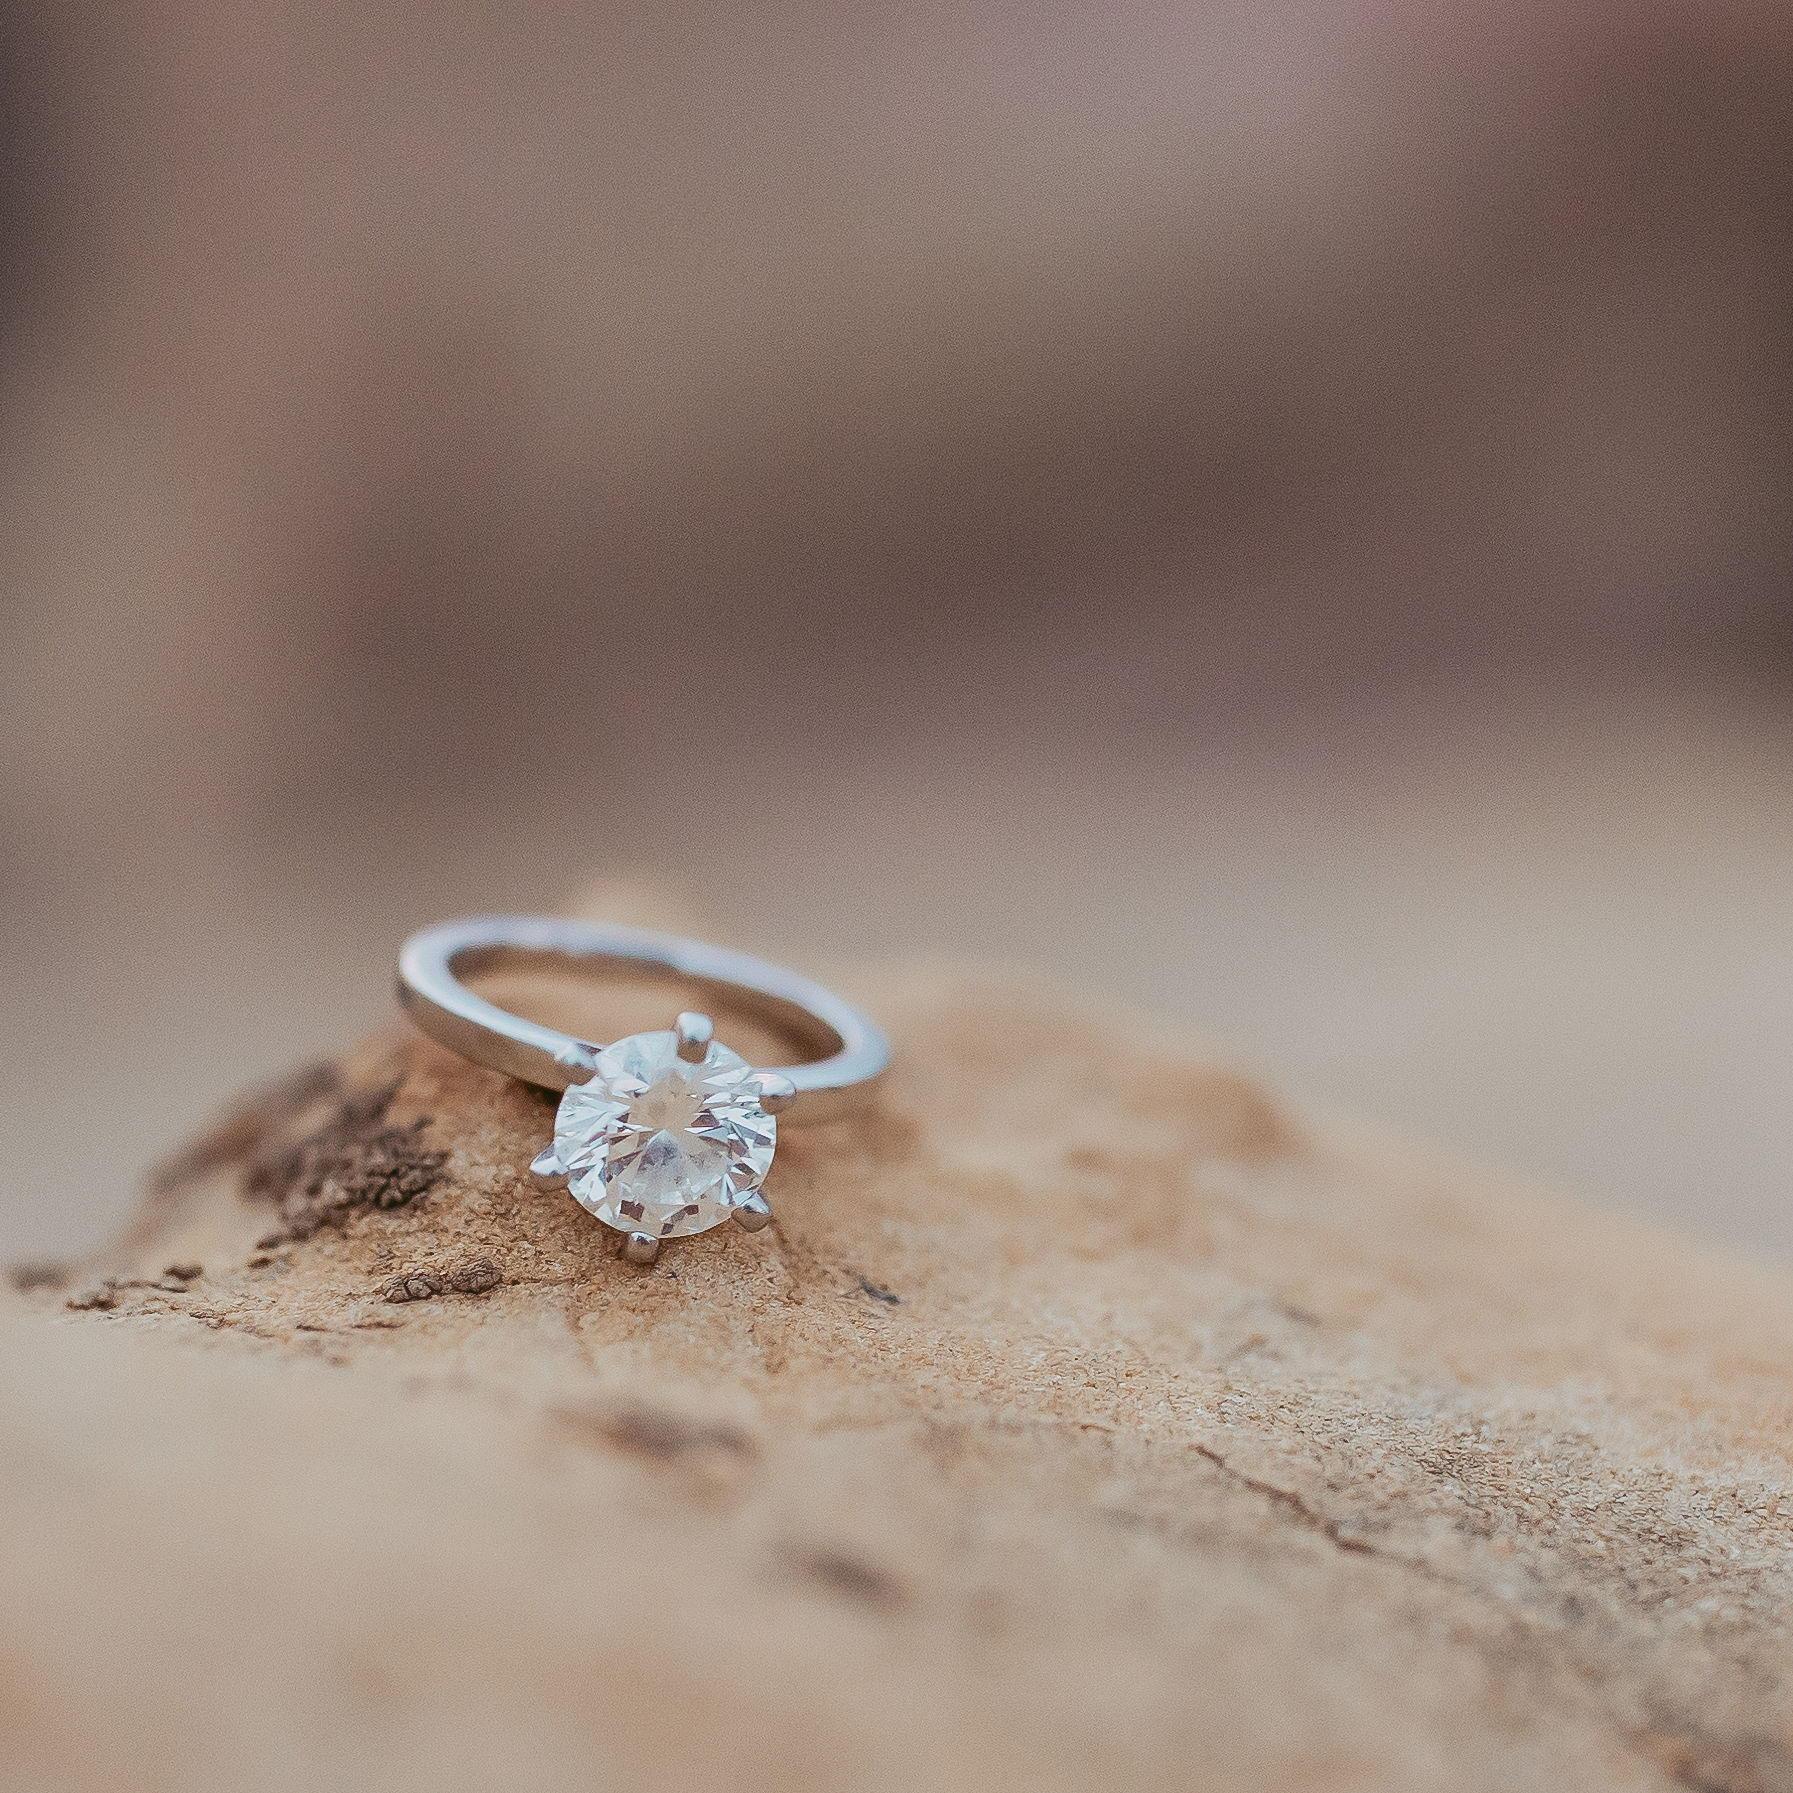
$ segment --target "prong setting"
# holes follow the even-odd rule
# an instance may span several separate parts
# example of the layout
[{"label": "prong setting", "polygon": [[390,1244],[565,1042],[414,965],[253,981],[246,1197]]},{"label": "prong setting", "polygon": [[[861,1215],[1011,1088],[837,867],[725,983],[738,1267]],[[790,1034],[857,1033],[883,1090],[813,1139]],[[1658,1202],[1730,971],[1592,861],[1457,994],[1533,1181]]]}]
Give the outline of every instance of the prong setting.
[{"label": "prong setting", "polygon": [[772,1211],[763,1194],[755,1193],[738,1204],[733,1212],[732,1218],[741,1229],[750,1233],[758,1232],[770,1224],[773,1218]]},{"label": "prong setting", "polygon": [[660,1251],[660,1240],[646,1232],[634,1232],[627,1235],[621,1249],[621,1255],[628,1261],[637,1265],[649,1265],[655,1261]]},{"label": "prong setting", "polygon": [[555,1054],[555,1062],[564,1069],[583,1077],[589,1077],[594,1074],[597,1068],[598,1049],[584,1042],[573,1040]]},{"label": "prong setting", "polygon": [[714,1037],[714,1026],[710,1017],[700,1012],[686,1010],[677,1016],[674,1025],[678,1057],[686,1063],[699,1064],[704,1062]]},{"label": "prong setting", "polygon": [[754,1074],[762,1107],[770,1114],[778,1114],[789,1107],[796,1095],[796,1088],[791,1079],[778,1072],[760,1071]]}]

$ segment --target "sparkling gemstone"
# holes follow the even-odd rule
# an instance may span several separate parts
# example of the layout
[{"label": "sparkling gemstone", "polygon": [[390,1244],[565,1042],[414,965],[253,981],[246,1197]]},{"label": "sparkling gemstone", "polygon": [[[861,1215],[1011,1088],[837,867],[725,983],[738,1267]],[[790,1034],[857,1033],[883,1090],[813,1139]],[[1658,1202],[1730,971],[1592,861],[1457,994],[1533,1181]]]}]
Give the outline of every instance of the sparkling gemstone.
[{"label": "sparkling gemstone", "polygon": [[601,1050],[592,1079],[565,1090],[555,1120],[554,1149],[575,1198],[598,1219],[619,1230],[666,1238],[699,1233],[719,1224],[760,1187],[775,1153],[776,1121],[764,1108],[753,1070],[735,1051],[712,1041],[701,1064],[679,1058],[675,1033],[667,1031],[631,1035]]}]

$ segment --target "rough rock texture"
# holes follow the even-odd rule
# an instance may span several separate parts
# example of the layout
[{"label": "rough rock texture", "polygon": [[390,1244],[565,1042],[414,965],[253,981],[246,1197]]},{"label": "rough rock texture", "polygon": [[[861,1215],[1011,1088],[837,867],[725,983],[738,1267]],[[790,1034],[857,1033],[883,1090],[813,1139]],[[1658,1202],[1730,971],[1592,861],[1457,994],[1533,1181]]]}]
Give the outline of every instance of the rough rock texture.
[{"label": "rough rock texture", "polygon": [[[250,1101],[162,1175],[117,1256],[58,1287],[38,1268],[0,1331],[0,1783],[21,1788],[618,1787],[1704,1789],[1793,1788],[1793,1282],[1330,1121],[1312,1120],[1162,1029],[1010,983],[917,972],[847,981],[891,1023],[900,1057],[880,1107],[861,1122],[785,1133],[769,1189],[780,1224],[753,1239],[726,1227],[634,1269],[568,1197],[534,1190],[523,1171],[549,1123],[546,1100],[395,1029]],[[640,996],[583,1011],[593,1029],[641,1024]]]}]

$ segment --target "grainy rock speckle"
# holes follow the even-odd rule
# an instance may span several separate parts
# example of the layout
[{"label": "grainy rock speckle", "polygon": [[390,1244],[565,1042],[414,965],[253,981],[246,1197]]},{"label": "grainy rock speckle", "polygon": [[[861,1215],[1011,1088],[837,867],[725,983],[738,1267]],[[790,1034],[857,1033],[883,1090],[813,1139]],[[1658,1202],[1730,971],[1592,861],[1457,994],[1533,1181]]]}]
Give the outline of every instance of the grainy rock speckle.
[{"label": "grainy rock speckle", "polygon": [[434,1273],[414,1268],[389,1278],[381,1287],[382,1298],[389,1302],[398,1303],[431,1299],[443,1293],[443,1280]]},{"label": "grainy rock speckle", "polygon": [[489,1258],[480,1255],[456,1266],[446,1274],[447,1286],[457,1294],[478,1295],[486,1293],[497,1287],[503,1279],[501,1269]]}]

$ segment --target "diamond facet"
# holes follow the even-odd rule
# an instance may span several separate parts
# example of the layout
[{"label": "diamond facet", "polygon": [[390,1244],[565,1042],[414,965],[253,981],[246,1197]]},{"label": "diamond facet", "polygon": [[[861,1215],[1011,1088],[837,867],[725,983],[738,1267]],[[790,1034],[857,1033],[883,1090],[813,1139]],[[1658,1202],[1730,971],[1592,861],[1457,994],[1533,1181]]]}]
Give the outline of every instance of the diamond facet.
[{"label": "diamond facet", "polygon": [[775,1154],[776,1122],[764,1107],[753,1069],[738,1054],[712,1040],[699,1063],[686,1062],[678,1055],[678,1036],[671,1030],[631,1035],[601,1050],[591,1081],[567,1088],[555,1117],[554,1151],[576,1200],[599,1220],[620,1231],[669,1238],[702,1232],[723,1222],[758,1190]]}]

